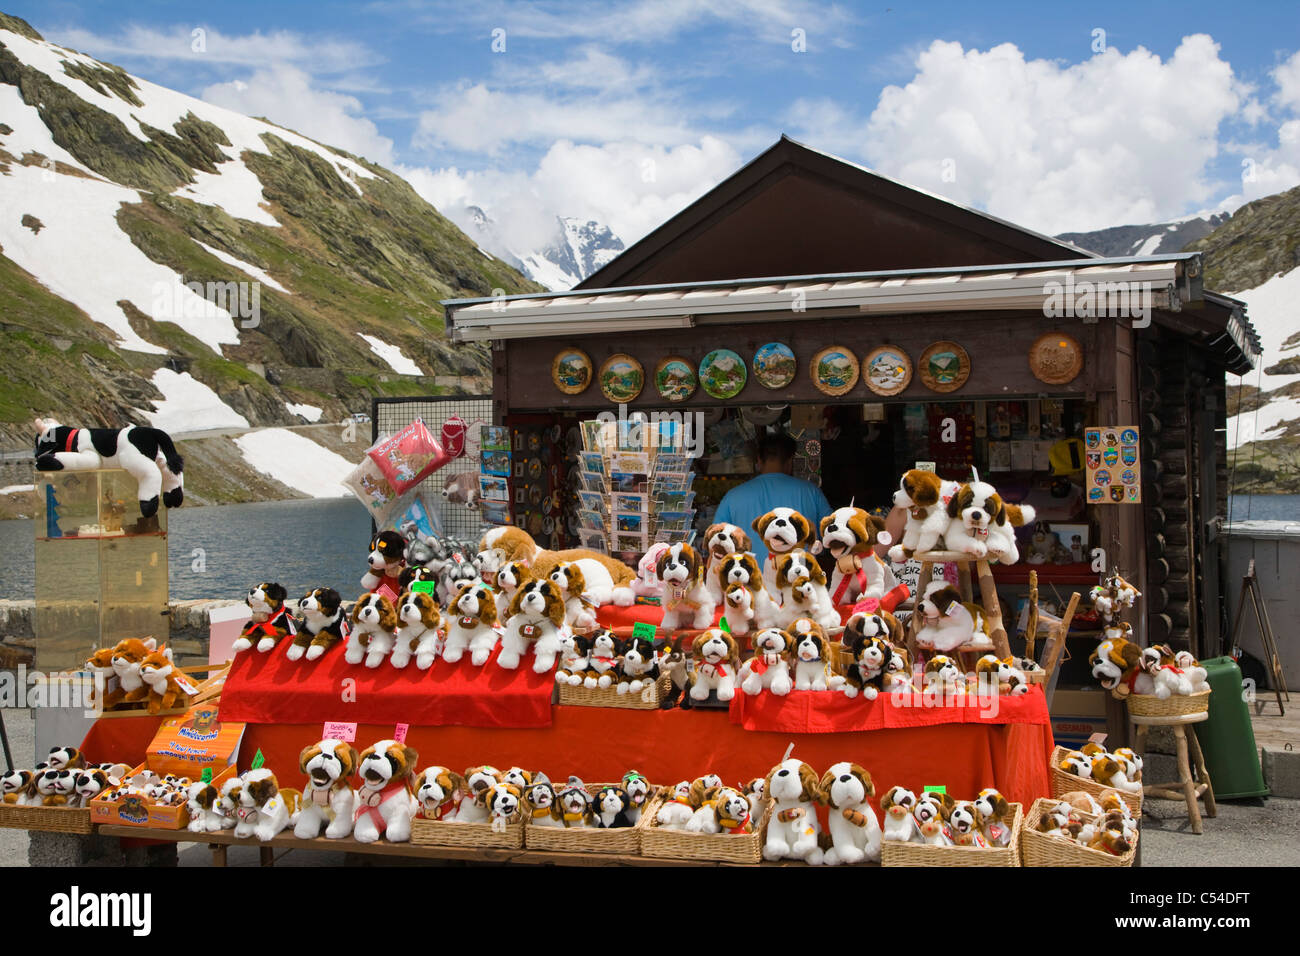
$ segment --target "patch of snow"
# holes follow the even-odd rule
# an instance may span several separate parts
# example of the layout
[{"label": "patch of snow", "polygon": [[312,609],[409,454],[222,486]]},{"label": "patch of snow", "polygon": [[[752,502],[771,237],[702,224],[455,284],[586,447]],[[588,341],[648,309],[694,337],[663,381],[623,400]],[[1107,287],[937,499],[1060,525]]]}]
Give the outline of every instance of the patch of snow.
[{"label": "patch of snow", "polygon": [[248,420],[223,402],[213,390],[187,373],[179,373],[167,368],[157,369],[152,378],[153,384],[165,395],[162,401],[153,400],[156,411],[145,413],[154,427],[175,433],[232,427],[249,428]]},{"label": "patch of snow", "polygon": [[278,291],[288,294],[292,293],[262,269],[245,262],[221,250],[199,241],[195,240],[202,248],[223,262],[240,270],[253,278]]},{"label": "patch of snow", "polygon": [[355,464],[300,434],[284,428],[267,428],[241,435],[233,440],[250,466],[277,481],[313,498],[345,497],[351,493],[340,483],[354,468]]},{"label": "patch of snow", "polygon": [[200,170],[193,171],[195,183],[178,188],[173,195],[205,205],[221,208],[234,218],[247,220],[262,225],[279,228],[280,224],[261,204],[264,200],[262,184],[255,174],[239,159],[219,165],[220,173],[210,173]]},{"label": "patch of snow", "polygon": [[362,333],[356,333],[369,344],[372,352],[377,355],[396,372],[403,374],[420,376],[425,374],[414,361],[404,355],[399,347],[384,342],[379,338]]},{"label": "patch of snow", "polygon": [[38,152],[52,160],[64,163],[85,172],[89,175],[95,175],[68,152],[56,144],[36,109],[25,104],[17,87],[0,83],[0,115],[13,132],[0,135],[0,139],[7,151],[18,157],[29,151]]},{"label": "patch of snow", "polygon": [[522,270],[531,278],[551,291],[568,291],[581,281],[581,277],[570,274],[541,254],[534,253],[520,258]]},{"label": "patch of snow", "polygon": [[30,484],[16,484],[0,488],[0,495],[8,495],[34,491],[34,485]]},{"label": "patch of snow", "polygon": [[[1297,331],[1294,315],[1294,304],[1300,293],[1300,267],[1285,273],[1280,273],[1254,289],[1231,294],[1247,303],[1247,315],[1261,340],[1261,356],[1258,362],[1258,369],[1241,378],[1238,384],[1257,386],[1266,394],[1300,380],[1300,374],[1263,374],[1262,370],[1290,356],[1300,355],[1300,348],[1293,347],[1284,351],[1282,347],[1284,341]],[[1228,444],[1231,449],[1255,439],[1265,439],[1284,422],[1300,418],[1300,397],[1276,397],[1259,409],[1228,419]]]},{"label": "patch of snow", "polygon": [[287,409],[293,414],[301,416],[311,423],[317,423],[320,419],[324,410],[320,407],[303,403],[293,403],[285,402]]},{"label": "patch of snow", "polygon": [[1132,255],[1143,256],[1152,255],[1160,244],[1164,237],[1160,232],[1142,241],[1140,245]]}]

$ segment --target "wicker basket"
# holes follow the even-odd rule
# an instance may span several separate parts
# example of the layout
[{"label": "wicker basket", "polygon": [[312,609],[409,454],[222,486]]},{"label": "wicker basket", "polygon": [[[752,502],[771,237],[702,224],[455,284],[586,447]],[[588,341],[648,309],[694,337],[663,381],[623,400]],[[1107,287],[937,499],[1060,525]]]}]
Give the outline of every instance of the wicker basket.
[{"label": "wicker basket", "polygon": [[1208,712],[1211,692],[1208,688],[1191,695],[1175,695],[1162,699],[1154,695],[1144,695],[1130,694],[1125,698],[1131,716],[1159,717],[1175,717]]},{"label": "wicker basket", "polygon": [[1057,746],[1052,753],[1049,767],[1052,797],[1058,798],[1066,793],[1080,790],[1089,793],[1099,802],[1103,796],[1116,792],[1128,804],[1134,815],[1140,817],[1142,807],[1143,795],[1141,791],[1130,792],[1103,785],[1093,780],[1079,777],[1059,769],[1059,765],[1069,751],[1066,747]]},{"label": "wicker basket", "polygon": [[590,689],[582,686],[574,686],[566,684],[558,684],[558,704],[568,706],[603,707],[628,709],[655,710],[659,708],[660,702],[671,692],[671,676],[664,672],[654,683],[648,685],[636,694],[629,693],[619,694],[615,687]]},{"label": "wicker basket", "polygon": [[770,802],[754,832],[749,834],[706,834],[667,829],[656,825],[654,819],[665,798],[660,794],[654,798],[643,814],[644,825],[641,835],[641,855],[654,858],[702,860],[741,864],[757,864],[761,862],[764,837],[770,806]]},{"label": "wicker basket", "polygon": [[503,830],[494,830],[490,823],[438,821],[417,817],[411,820],[410,842],[416,845],[440,847],[472,847],[518,849],[523,847],[526,822],[521,816],[521,821],[509,825]]},{"label": "wicker basket", "polygon": [[[1036,829],[1045,812],[1059,801],[1040,797],[1032,806],[1024,822],[1020,838],[1023,867],[1053,867],[1060,866],[1083,867],[1125,867],[1132,866],[1136,853],[1136,846],[1120,857],[1105,851],[1094,849],[1040,832]],[[1096,815],[1076,810],[1077,817],[1085,822],[1095,822]]]},{"label": "wicker basket", "polygon": [[[632,827],[605,829],[591,827],[569,828],[529,825],[524,828],[524,841],[527,849],[587,853],[603,853],[635,856],[639,854],[641,834],[650,817],[644,810],[638,822]],[[619,786],[619,784],[586,784],[585,789],[593,795],[604,786]]]},{"label": "wicker basket", "polygon": [[18,806],[11,804],[0,804],[0,828],[5,828],[83,834],[93,833],[90,808],[84,808],[53,806]]},{"label": "wicker basket", "polygon": [[1023,823],[1023,809],[1021,804],[1013,803],[1012,839],[1008,847],[1001,847],[931,846],[919,843],[886,841],[882,844],[882,865],[888,867],[912,867],[935,866],[962,867],[1020,867],[1020,835]]}]

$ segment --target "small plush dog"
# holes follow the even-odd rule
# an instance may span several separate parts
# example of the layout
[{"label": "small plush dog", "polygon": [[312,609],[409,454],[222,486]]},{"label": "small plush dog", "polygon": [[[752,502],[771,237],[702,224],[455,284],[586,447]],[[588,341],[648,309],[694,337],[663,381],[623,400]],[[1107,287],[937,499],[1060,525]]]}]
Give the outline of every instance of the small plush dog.
[{"label": "small plush dog", "polygon": [[390,600],[395,600],[403,589],[401,575],[406,566],[405,557],[407,541],[398,531],[386,530],[374,536],[371,540],[367,559],[368,570],[361,580],[362,587],[371,592],[383,589],[391,592]]},{"label": "small plush dog", "polygon": [[613,686],[617,678],[619,663],[619,642],[611,630],[603,629],[591,635],[588,666],[583,676],[583,686],[589,689],[604,689]]},{"label": "small plush dog", "polygon": [[886,675],[893,649],[885,639],[879,636],[868,637],[859,631],[853,638],[849,646],[852,654],[852,663],[848,668],[841,690],[851,699],[861,694],[866,700],[873,700],[886,689]]},{"label": "small plush dog", "polygon": [[492,591],[488,586],[476,583],[462,584],[449,606],[442,655],[443,660],[452,663],[458,662],[468,650],[472,664],[480,666],[486,663],[500,639],[501,630],[498,625],[496,605]]},{"label": "small plush dog", "polygon": [[959,483],[939,478],[934,472],[916,469],[905,472],[900,481],[900,487],[893,497],[894,506],[909,509],[902,540],[890,548],[889,557],[895,564],[902,564],[915,553],[935,550],[950,520],[946,510],[948,503],[958,490]]},{"label": "small plush dog", "polygon": [[221,829],[229,829],[236,827],[240,819],[240,800],[242,789],[242,779],[238,776],[233,776],[223,783],[214,809],[221,818]]},{"label": "small plush dog", "polygon": [[740,789],[745,795],[750,804],[751,814],[756,820],[761,820],[763,812],[766,806],[765,783],[765,777],[753,778],[741,785]]},{"label": "small plush dog", "polygon": [[559,664],[555,676],[557,683],[580,687],[584,682],[591,655],[591,639],[582,635],[577,635],[567,630],[560,635],[560,645]]},{"label": "small plush dog", "polygon": [[847,646],[852,646],[856,638],[879,638],[894,646],[903,646],[904,640],[903,627],[896,617],[880,601],[873,599],[862,599],[855,604],[849,617],[845,622],[841,642]]},{"label": "small plush dog", "polygon": [[657,681],[660,675],[659,654],[663,647],[662,641],[656,641],[643,637],[631,637],[620,643],[618,647],[619,665],[616,689],[618,694],[636,694]]},{"label": "small plush dog", "polygon": [[1146,692],[1151,692],[1150,676],[1141,670],[1142,658],[1142,648],[1121,634],[1131,634],[1131,629],[1114,628],[1108,627],[1104,632],[1104,638],[1089,657],[1092,676],[1097,679],[1103,688],[1123,697],[1136,690],[1142,677],[1146,678]]},{"label": "small plush dog", "polygon": [[926,792],[918,799],[913,811],[920,837],[920,842],[931,846],[950,846],[954,844],[952,833],[949,824],[950,815],[956,803],[949,795]]},{"label": "small plush dog", "polygon": [[418,753],[412,748],[394,740],[381,740],[363,751],[358,758],[358,771],[362,784],[356,792],[353,833],[358,842],[374,843],[383,835],[388,842],[409,842],[411,820],[417,808],[411,789]]},{"label": "small plush dog", "polygon": [[794,689],[818,691],[839,689],[844,683],[844,677],[835,673],[831,645],[822,626],[812,619],[800,618],[793,622],[787,630],[790,647],[790,657],[794,673]]},{"label": "small plush dog", "polygon": [[985,654],[979,658],[976,664],[977,686],[980,693],[989,694],[994,693],[1016,695],[1027,693],[1029,688],[1024,672],[1015,666],[1014,658],[998,659],[995,654]]},{"label": "small plush dog", "polygon": [[927,660],[924,672],[925,687],[928,692],[946,695],[966,693],[966,679],[956,660],[945,655],[936,654]]},{"label": "small plush dog", "polygon": [[243,628],[240,636],[231,647],[237,653],[256,645],[258,651],[264,653],[271,651],[285,638],[297,635],[294,620],[284,603],[288,593],[282,585],[272,582],[263,582],[253,586],[245,597],[253,617]]},{"label": "small plush dog", "polygon": [[833,605],[851,604],[863,598],[880,598],[897,583],[892,572],[875,553],[875,545],[891,545],[892,537],[885,529],[884,520],[856,507],[843,507],[836,510],[821,521],[820,540],[814,550],[823,549],[829,552],[836,562],[829,585]]},{"label": "small plush dog", "polygon": [[749,801],[741,791],[730,787],[723,787],[715,792],[710,802],[710,812],[698,831],[702,833],[731,835],[754,833],[755,824]]},{"label": "small plush dog", "polygon": [[639,822],[642,813],[647,804],[652,793],[652,788],[645,776],[635,771],[628,771],[623,777],[621,782],[623,790],[627,793],[628,799],[627,818],[630,824],[635,825]]},{"label": "small plush dog", "polygon": [[691,650],[695,665],[690,675],[690,697],[697,701],[707,700],[711,692],[716,693],[717,699],[723,702],[729,701],[735,696],[739,667],[739,653],[737,645],[731,635],[719,629],[710,629],[696,636]]},{"label": "small plush dog", "polygon": [[502,782],[494,785],[485,795],[484,800],[488,811],[489,823],[494,831],[504,832],[507,826],[519,822],[522,815],[523,804],[521,791],[514,784]]},{"label": "small plush dog", "polygon": [[691,781],[682,781],[673,786],[656,813],[655,825],[670,830],[684,830],[693,817],[696,808],[692,805],[690,796],[691,788]]},{"label": "small plush dog", "polygon": [[807,518],[795,510],[787,507],[778,507],[754,520],[752,528],[762,541],[768,552],[762,571],[765,586],[772,595],[780,592],[778,577],[778,563],[781,557],[795,550],[808,547],[812,543],[813,526]]},{"label": "small plush dog", "polygon": [[819,785],[823,803],[831,812],[827,818],[833,847],[825,852],[824,862],[828,865],[860,863],[864,861],[879,862],[883,835],[879,822],[868,800],[876,791],[868,770],[855,763],[842,761],[831,766],[823,776]]},{"label": "small plush dog", "polygon": [[1018,563],[1020,556],[1016,543],[1014,529],[1033,522],[1036,511],[1029,505],[1006,504],[993,486],[985,482],[976,480],[960,486],[947,504],[946,513],[950,520],[944,535],[945,547],[950,550],[964,552],[978,558],[996,559],[1000,563],[1008,565]]},{"label": "small plush dog", "polygon": [[580,565],[576,562],[561,561],[549,574],[549,578],[558,589],[565,608],[565,624],[571,628],[584,630],[597,626],[595,611],[596,607],[592,602],[584,597],[586,583]]},{"label": "small plush dog", "polygon": [[350,782],[358,767],[358,755],[354,748],[345,742],[335,739],[325,739],[306,748],[300,753],[299,766],[308,779],[302,793],[302,808],[295,821],[294,834],[301,839],[320,837],[322,830],[327,838],[338,839],[351,835],[355,805],[355,793]]},{"label": "small plush dog", "polygon": [[38,801],[31,805],[52,806],[75,806],[76,796],[75,790],[77,771],[69,768],[57,769],[49,768],[42,771],[36,776],[34,787]]},{"label": "small plush dog", "polygon": [[78,748],[69,746],[52,747],[44,762],[49,769],[77,769],[85,766],[85,757]]},{"label": "small plush dog", "polygon": [[74,790],[77,798],[77,805],[83,807],[88,806],[91,800],[113,788],[121,784],[121,775],[112,774],[101,768],[75,770]]},{"label": "small plush dog", "polygon": [[885,690],[891,693],[913,691],[917,690],[912,682],[912,664],[906,648],[892,647],[890,656],[885,675]]},{"label": "small plush dog", "polygon": [[348,620],[343,610],[341,597],[337,591],[331,588],[316,588],[299,600],[298,608],[300,615],[298,631],[286,653],[288,660],[304,659],[311,661],[318,659],[328,650],[339,643],[345,642],[350,630]]},{"label": "small plush dog", "polygon": [[530,649],[534,657],[533,668],[534,673],[546,673],[554,667],[562,650],[560,637],[565,625],[565,605],[558,586],[550,579],[533,579],[519,588],[512,603],[501,641],[501,650],[497,660],[499,666],[508,669],[517,669]]},{"label": "small plush dog", "polygon": [[609,785],[598,789],[592,802],[592,812],[591,817],[592,825],[601,829],[624,828],[633,825],[627,816],[630,805],[630,801],[627,792],[620,786]]},{"label": "small plush dog", "polygon": [[758,632],[753,639],[755,653],[741,665],[740,678],[742,692],[754,696],[767,689],[777,696],[787,695],[794,687],[788,659],[790,642],[789,634],[779,628],[769,627]]},{"label": "small plush dog", "polygon": [[1014,810],[1009,801],[996,789],[986,788],[979,793],[973,804],[977,817],[979,829],[991,847],[1004,847],[1010,844],[1014,831]]},{"label": "small plush dog", "polygon": [[300,810],[300,795],[297,791],[286,789],[281,791],[274,773],[269,769],[264,767],[244,773],[240,799],[240,821],[234,830],[237,837],[254,836],[264,842],[273,838],[289,826],[291,817]]},{"label": "small plush dog", "polygon": [[443,621],[440,610],[432,594],[424,591],[406,591],[401,598],[397,609],[399,624],[391,660],[394,667],[406,667],[413,655],[418,669],[425,670],[431,667],[441,650]]},{"label": "small plush dog", "polygon": [[187,829],[191,832],[217,832],[225,827],[225,819],[217,807],[221,792],[210,782],[199,781],[191,784],[187,791],[187,807],[190,817]]},{"label": "small plush dog", "polygon": [[456,822],[488,822],[488,810],[485,795],[497,784],[503,782],[502,773],[494,767],[483,765],[469,768],[464,772],[465,788],[465,795],[460,804],[455,817]]},{"label": "small plush dog", "polygon": [[1112,572],[1103,583],[1093,587],[1089,593],[1094,609],[1104,623],[1112,623],[1125,609],[1131,609],[1141,594],[1136,588],[1116,572]]},{"label": "small plush dog", "polygon": [[780,608],[765,586],[758,563],[751,553],[728,554],[714,565],[718,583],[723,593],[724,613],[734,636],[742,637],[758,629],[775,625],[780,616]]},{"label": "small plush dog", "polygon": [[396,646],[397,614],[392,602],[385,596],[376,591],[362,595],[356,602],[351,615],[352,627],[345,649],[345,662],[351,665],[363,663],[368,668],[377,668]]},{"label": "small plush dog", "polygon": [[967,645],[982,647],[992,645],[983,610],[978,604],[962,602],[960,591],[941,579],[928,584],[917,609],[924,621],[916,636],[916,645],[945,654]]},{"label": "small plush dog", "polygon": [[952,808],[948,821],[953,841],[956,846],[979,848],[988,848],[988,842],[979,826],[979,815],[972,801],[957,801]]},{"label": "small plush dog", "polygon": [[751,548],[750,538],[744,530],[735,525],[724,523],[716,523],[707,528],[704,536],[705,566],[705,581],[716,606],[722,603],[724,589],[721,584],[716,569],[717,564],[729,555],[749,552]]},{"label": "small plush dog", "polygon": [[595,826],[592,795],[586,790],[581,781],[571,777],[565,787],[557,792],[557,800],[560,806],[562,823],[567,828],[584,828]]},{"label": "small plush dog", "polygon": [[534,576],[525,561],[516,560],[504,563],[496,573],[494,584],[497,615],[498,620],[505,620],[509,615],[509,606],[519,588]]},{"label": "small plush dog", "polygon": [[794,758],[785,760],[770,771],[765,781],[765,791],[771,804],[771,808],[763,854],[766,860],[799,859],[815,866],[823,862],[823,852],[817,844],[821,830],[816,811],[816,804],[821,798],[819,779],[813,769],[806,763]]},{"label": "small plush dog", "polygon": [[554,787],[549,781],[535,782],[524,790],[523,799],[529,814],[529,822],[531,826],[543,826],[563,829],[564,823]]},{"label": "small plush dog", "polygon": [[685,628],[705,629],[711,627],[716,610],[716,602],[704,583],[703,564],[697,552],[689,544],[678,543],[671,545],[660,557],[655,571],[664,588],[662,628],[667,632]]},{"label": "small plush dog", "polygon": [[880,806],[884,816],[882,839],[887,841],[902,842],[919,842],[920,836],[916,821],[912,814],[917,802],[916,794],[899,785],[889,789],[880,799]]},{"label": "small plush dog", "polygon": [[781,626],[788,627],[796,619],[806,617],[815,620],[824,628],[838,627],[840,623],[840,617],[833,604],[826,587],[825,576],[816,560],[804,550],[796,549],[775,559],[777,588],[776,592],[781,598],[781,608],[777,618]]}]

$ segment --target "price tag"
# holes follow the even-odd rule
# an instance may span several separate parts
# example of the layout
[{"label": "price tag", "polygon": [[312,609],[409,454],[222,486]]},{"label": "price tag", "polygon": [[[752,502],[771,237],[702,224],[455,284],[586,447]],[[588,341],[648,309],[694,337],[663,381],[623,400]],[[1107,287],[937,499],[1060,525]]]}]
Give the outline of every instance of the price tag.
[{"label": "price tag", "polygon": [[727,621],[725,616],[720,618],[719,627],[722,631],[728,634],[732,634],[731,628]]},{"label": "price tag", "polygon": [[260,768],[264,765],[265,761],[264,755],[260,748],[256,752],[254,757],[250,765],[250,770],[256,770]]},{"label": "price tag", "polygon": [[1098,745],[1102,745],[1108,736],[1107,733],[1101,732],[1092,734],[1089,739],[1089,743],[1094,743]]},{"label": "price tag", "polygon": [[946,794],[946,785],[940,785],[936,786],[928,785],[923,788],[923,792],[928,793]]},{"label": "price tag", "polygon": [[333,739],[345,742],[355,742],[356,738],[357,724],[353,722],[339,722],[332,721],[323,723],[322,739]]},{"label": "price tag", "polygon": [[645,622],[638,622],[633,625],[632,636],[635,639],[643,639],[653,641],[656,634],[656,626]]},{"label": "price tag", "polygon": [[199,780],[203,783],[211,783],[213,778],[213,770],[210,766],[203,769]]},{"label": "price tag", "polygon": [[431,580],[413,580],[408,584],[408,589],[413,592],[426,593],[432,595],[436,595],[436,582]]},{"label": "price tag", "polygon": [[399,743],[405,743],[410,724],[404,723],[399,723],[395,725],[394,740]]}]

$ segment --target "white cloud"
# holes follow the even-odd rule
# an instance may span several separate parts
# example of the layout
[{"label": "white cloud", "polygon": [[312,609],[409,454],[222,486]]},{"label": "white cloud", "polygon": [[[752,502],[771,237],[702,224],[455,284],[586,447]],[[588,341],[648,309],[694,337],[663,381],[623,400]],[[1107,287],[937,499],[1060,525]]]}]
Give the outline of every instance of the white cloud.
[{"label": "white cloud", "polygon": [[364,116],[361,102],[355,97],[318,88],[310,75],[291,65],[273,65],[256,71],[245,80],[234,80],[210,86],[203,90],[201,96],[206,101],[251,116],[264,116],[280,125],[303,134],[324,144],[344,150],[385,166],[393,164],[393,141],[379,134],[376,125]]}]

